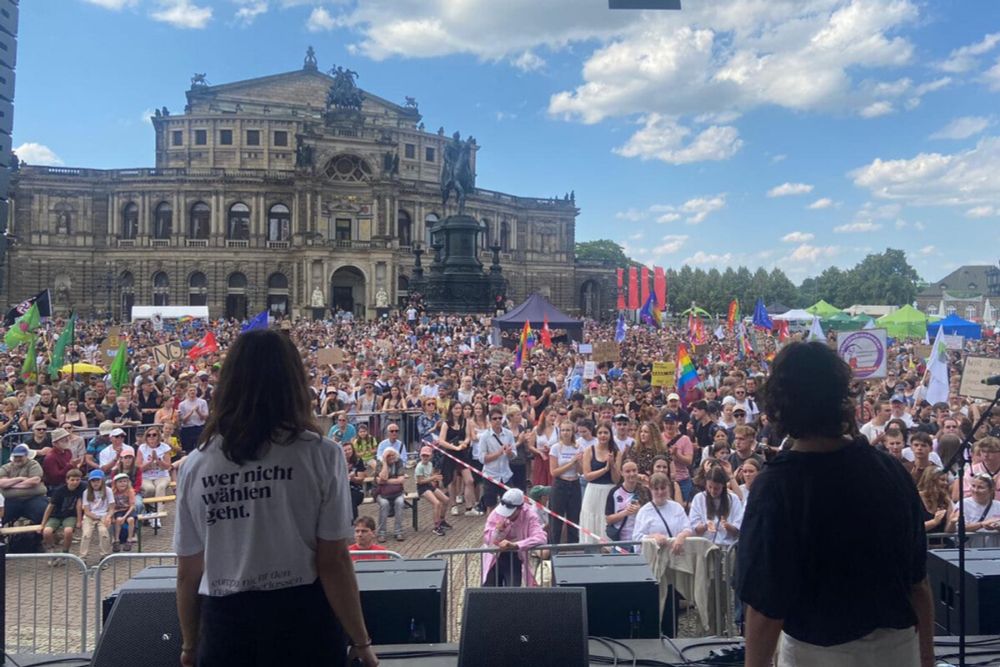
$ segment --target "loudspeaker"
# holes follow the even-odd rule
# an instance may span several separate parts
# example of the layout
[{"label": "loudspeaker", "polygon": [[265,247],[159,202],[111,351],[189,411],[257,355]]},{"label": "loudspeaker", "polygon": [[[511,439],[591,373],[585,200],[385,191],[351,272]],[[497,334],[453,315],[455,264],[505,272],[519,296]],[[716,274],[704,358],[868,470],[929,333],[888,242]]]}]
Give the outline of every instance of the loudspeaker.
[{"label": "loudspeaker", "polygon": [[479,667],[483,665],[530,665],[534,667],[585,667],[589,664],[587,631],[587,594],[584,588],[468,588],[465,593],[458,667]]},{"label": "loudspeaker", "polygon": [[145,568],[137,574],[122,587],[115,590],[102,601],[102,622],[106,624],[115,602],[125,587],[130,583],[141,580],[160,579],[170,579],[170,586],[175,586],[176,582],[177,570],[177,566],[151,566]]},{"label": "loudspeaker", "polygon": [[447,597],[446,565],[443,559],[416,559],[412,560],[355,561],[355,570],[364,618],[369,634],[376,645],[418,643],[436,643],[444,641],[446,625],[445,601]]},{"label": "loudspeaker", "polygon": [[1000,634],[1000,548],[974,548],[966,550],[965,573],[958,569],[958,549],[933,550],[928,552],[927,571],[934,601],[936,634],[958,635],[960,631],[959,624],[959,583],[961,576],[965,577],[965,594],[966,635],[987,635]]},{"label": "loudspeaker", "polygon": [[[569,556],[554,554],[552,559],[554,583],[558,587],[581,587],[587,590],[587,635],[620,639],[639,638],[658,638],[660,634],[659,611],[659,585],[644,558],[638,554],[596,554]],[[672,628],[674,618],[671,613],[668,627]]]},{"label": "loudspeaker", "polygon": [[116,598],[106,620],[91,662],[91,667],[131,667],[139,662],[145,667],[177,667],[182,641],[176,606],[176,580],[169,578],[131,579],[116,591]]}]

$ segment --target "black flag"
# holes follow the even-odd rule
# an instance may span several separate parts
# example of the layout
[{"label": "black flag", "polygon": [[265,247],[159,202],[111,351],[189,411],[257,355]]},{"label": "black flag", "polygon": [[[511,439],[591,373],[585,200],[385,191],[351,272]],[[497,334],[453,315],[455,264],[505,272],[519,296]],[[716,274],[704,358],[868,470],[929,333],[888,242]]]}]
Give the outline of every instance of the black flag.
[{"label": "black flag", "polygon": [[3,323],[4,326],[9,327],[34,304],[37,304],[40,317],[51,317],[51,303],[49,290],[45,289],[32,297],[23,301],[12,308],[6,314]]}]

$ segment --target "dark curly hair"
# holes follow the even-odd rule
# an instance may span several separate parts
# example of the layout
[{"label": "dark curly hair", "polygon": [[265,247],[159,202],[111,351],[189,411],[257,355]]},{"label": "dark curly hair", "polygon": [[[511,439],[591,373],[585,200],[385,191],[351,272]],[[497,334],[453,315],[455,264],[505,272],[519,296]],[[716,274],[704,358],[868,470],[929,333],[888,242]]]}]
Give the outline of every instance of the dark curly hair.
[{"label": "dark curly hair", "polygon": [[846,434],[853,435],[857,432],[850,390],[852,375],[850,367],[825,343],[791,343],[779,352],[773,363],[771,375],[762,389],[761,401],[766,408],[767,416],[781,434],[794,438],[817,437],[839,438]]}]

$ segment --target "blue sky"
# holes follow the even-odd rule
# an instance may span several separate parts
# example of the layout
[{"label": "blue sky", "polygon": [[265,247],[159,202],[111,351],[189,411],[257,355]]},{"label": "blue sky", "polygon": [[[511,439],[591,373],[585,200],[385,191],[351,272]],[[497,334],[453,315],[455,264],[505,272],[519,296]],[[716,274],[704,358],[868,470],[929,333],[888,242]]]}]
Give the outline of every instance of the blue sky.
[{"label": "blue sky", "polygon": [[427,127],[473,134],[480,143],[478,185],[530,197],[575,191],[579,208],[577,239],[614,238],[639,260],[661,266],[780,266],[796,282],[833,264],[846,267],[887,246],[903,248],[923,278],[935,281],[962,263],[996,263],[1000,231],[1000,2],[982,0],[685,0],[683,12],[610,12],[603,0],[35,0],[22,3],[13,144],[28,163],[104,168],[153,165],[153,129],[145,117],[157,106],[180,112],[192,72],[205,72],[213,85],[300,68],[306,45],[314,45],[322,69],[337,63],[358,71],[360,87],[401,104],[405,95],[416,96]]}]

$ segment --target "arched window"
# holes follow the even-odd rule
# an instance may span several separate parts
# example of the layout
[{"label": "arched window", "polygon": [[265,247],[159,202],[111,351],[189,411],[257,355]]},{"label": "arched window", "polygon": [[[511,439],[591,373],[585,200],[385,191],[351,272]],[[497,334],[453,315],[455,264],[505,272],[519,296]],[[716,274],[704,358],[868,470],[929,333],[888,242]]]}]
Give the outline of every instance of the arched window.
[{"label": "arched window", "polygon": [[972,305],[968,305],[965,310],[965,319],[972,321],[976,319],[977,315],[977,311],[976,306]]},{"label": "arched window", "polygon": [[245,204],[240,202],[232,205],[229,210],[227,222],[227,239],[232,240],[248,240],[250,231],[250,208]]},{"label": "arched window", "polygon": [[502,221],[500,227],[499,242],[502,252],[510,252],[510,224],[506,221]]},{"label": "arched window", "polygon": [[132,308],[134,304],[134,286],[135,282],[133,274],[128,271],[124,271],[119,275],[119,280],[121,303],[121,311],[123,320],[130,320]]},{"label": "arched window", "polygon": [[275,204],[269,209],[268,222],[267,240],[275,242],[287,242],[290,238],[290,209],[285,204]]},{"label": "arched window", "polygon": [[136,239],[138,235],[139,219],[139,209],[137,203],[130,202],[124,206],[122,213],[122,239]]},{"label": "arched window", "polygon": [[211,210],[207,203],[201,202],[194,203],[190,210],[190,222],[188,232],[188,238],[193,239],[209,239],[211,219]]},{"label": "arched window", "polygon": [[161,240],[169,239],[172,233],[172,206],[167,202],[162,202],[155,209],[154,221],[153,238]]},{"label": "arched window", "polygon": [[245,290],[247,283],[247,278],[243,273],[237,272],[230,275],[228,279],[228,287],[232,290]]},{"label": "arched window", "polygon": [[425,218],[425,244],[428,248],[433,244],[434,240],[432,230],[433,227],[438,223],[439,219],[438,215],[434,213],[429,213]]},{"label": "arched window", "polygon": [[152,279],[153,285],[153,306],[165,306],[169,305],[169,278],[166,273],[161,271],[154,274]]},{"label": "arched window", "polygon": [[399,210],[397,217],[397,233],[400,246],[410,246],[412,242],[412,222],[409,213],[404,210]]},{"label": "arched window", "polygon": [[195,272],[190,275],[188,280],[189,292],[189,305],[196,306],[207,305],[207,279],[204,273],[200,272]]},{"label": "arched window", "polygon": [[371,177],[372,172],[371,168],[367,162],[358,156],[347,154],[341,154],[331,159],[327,164],[324,171],[325,175],[329,178],[337,181],[356,182],[367,181]]}]

